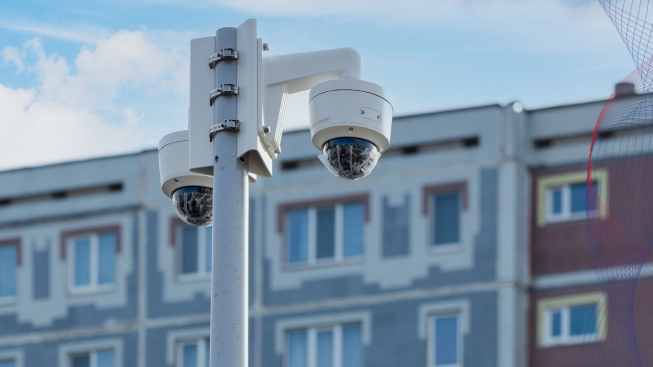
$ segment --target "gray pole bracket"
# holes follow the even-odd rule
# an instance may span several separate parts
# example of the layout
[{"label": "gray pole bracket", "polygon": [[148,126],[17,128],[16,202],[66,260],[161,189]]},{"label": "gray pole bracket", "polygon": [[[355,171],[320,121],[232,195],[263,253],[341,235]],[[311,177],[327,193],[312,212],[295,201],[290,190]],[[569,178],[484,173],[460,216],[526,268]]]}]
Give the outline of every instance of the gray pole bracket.
[{"label": "gray pole bracket", "polygon": [[213,125],[210,128],[210,140],[211,142],[213,138],[216,133],[223,131],[239,131],[240,125],[240,121],[236,119],[227,119],[229,120],[224,120],[224,122],[219,124]]},{"label": "gray pole bracket", "polygon": [[219,97],[223,95],[238,95],[239,91],[239,87],[234,84],[222,84],[221,87],[214,90],[210,92],[210,106],[212,106],[214,101]]},{"label": "gray pole bracket", "polygon": [[213,69],[218,62],[225,60],[237,60],[239,56],[237,50],[232,48],[225,48],[214,54],[209,57],[209,69]]}]

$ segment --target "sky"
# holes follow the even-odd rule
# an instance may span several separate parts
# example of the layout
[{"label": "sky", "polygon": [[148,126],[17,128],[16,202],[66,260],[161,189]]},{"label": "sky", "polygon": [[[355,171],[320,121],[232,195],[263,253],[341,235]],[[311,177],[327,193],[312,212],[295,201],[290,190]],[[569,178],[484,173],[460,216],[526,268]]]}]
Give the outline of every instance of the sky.
[{"label": "sky", "polygon": [[[505,104],[518,100],[528,109],[608,98],[614,86],[636,67],[612,23],[596,0],[231,0],[110,0],[78,1],[23,0],[0,2],[0,170],[5,170],[137,151],[156,147],[160,138],[169,132],[186,129],[189,98],[189,40],[214,35],[218,27],[237,26],[248,18],[258,19],[258,35],[271,46],[265,56],[353,46],[362,56],[362,78],[381,85],[392,95],[395,116],[497,103]],[[289,98],[285,131],[307,128],[308,93],[301,93]]]}]

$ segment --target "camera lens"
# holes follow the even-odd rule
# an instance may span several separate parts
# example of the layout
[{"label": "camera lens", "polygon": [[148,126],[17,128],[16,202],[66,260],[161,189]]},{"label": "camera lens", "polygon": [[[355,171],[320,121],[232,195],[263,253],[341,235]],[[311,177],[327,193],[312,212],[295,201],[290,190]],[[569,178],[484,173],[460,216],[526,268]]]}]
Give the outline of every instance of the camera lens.
[{"label": "camera lens", "polygon": [[207,227],[212,225],[212,189],[205,187],[185,187],[176,190],[173,194],[171,200],[177,214],[185,223],[195,226]]},{"label": "camera lens", "polygon": [[318,156],[322,162],[335,176],[346,179],[353,180],[358,180],[367,176],[373,169],[376,165],[381,154],[376,146],[367,140],[346,137],[333,139],[327,142],[323,147],[322,154]]}]

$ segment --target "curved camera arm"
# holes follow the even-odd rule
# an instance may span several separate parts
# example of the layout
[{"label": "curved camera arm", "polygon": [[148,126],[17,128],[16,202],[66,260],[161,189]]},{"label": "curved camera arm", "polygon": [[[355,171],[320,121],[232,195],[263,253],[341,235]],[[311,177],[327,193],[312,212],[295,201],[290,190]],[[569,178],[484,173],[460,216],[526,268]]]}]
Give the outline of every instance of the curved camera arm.
[{"label": "curved camera arm", "polygon": [[312,89],[316,85],[326,81],[341,78],[349,78],[360,79],[360,57],[357,51],[351,48],[341,48],[336,49],[267,57],[263,58],[263,77],[264,81],[263,112],[264,121],[259,134],[271,156],[276,156],[280,151],[280,144],[283,127],[288,94],[291,94]]}]

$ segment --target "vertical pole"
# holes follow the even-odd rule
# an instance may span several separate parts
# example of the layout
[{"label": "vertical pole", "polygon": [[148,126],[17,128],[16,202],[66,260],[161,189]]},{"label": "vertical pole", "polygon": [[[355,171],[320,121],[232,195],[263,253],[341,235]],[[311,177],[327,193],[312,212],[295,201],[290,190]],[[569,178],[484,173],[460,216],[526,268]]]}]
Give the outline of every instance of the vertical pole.
[{"label": "vertical pole", "polygon": [[[210,350],[210,367],[247,367],[248,362],[248,203],[249,205],[247,163],[239,161],[236,148],[237,132],[229,131],[222,131],[214,134],[213,201],[213,237],[211,293]],[[215,101],[215,124],[228,119],[237,119],[237,96],[219,96]],[[221,61],[216,66],[216,89],[222,84],[237,84],[236,70],[237,61]],[[236,48],[237,28],[221,28],[216,33],[216,51],[226,48]]]}]

